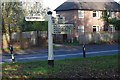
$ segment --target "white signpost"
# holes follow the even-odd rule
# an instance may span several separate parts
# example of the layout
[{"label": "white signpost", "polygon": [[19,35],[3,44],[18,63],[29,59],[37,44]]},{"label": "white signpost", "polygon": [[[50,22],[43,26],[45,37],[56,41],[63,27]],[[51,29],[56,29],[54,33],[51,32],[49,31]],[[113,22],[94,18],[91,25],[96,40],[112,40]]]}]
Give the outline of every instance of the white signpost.
[{"label": "white signpost", "polygon": [[53,35],[51,34],[71,34],[73,30],[74,25],[72,24],[53,24],[52,21],[52,12],[50,11],[47,12],[48,16],[48,20],[46,19],[41,18],[43,17],[37,16],[26,16],[25,19],[27,21],[48,21],[48,65],[52,67],[54,66],[54,60],[53,47]]},{"label": "white signpost", "polygon": [[[54,66],[54,62],[53,51],[53,42],[52,29],[52,12],[50,11],[47,12],[48,16],[48,65],[52,67]],[[47,21],[47,19],[43,19],[42,17],[38,16],[26,16],[25,19],[27,21]]]},{"label": "white signpost", "polygon": [[54,66],[54,62],[53,49],[53,41],[52,28],[53,24],[52,26],[52,12],[50,10],[48,13],[47,11],[48,17],[48,65],[53,67]]}]

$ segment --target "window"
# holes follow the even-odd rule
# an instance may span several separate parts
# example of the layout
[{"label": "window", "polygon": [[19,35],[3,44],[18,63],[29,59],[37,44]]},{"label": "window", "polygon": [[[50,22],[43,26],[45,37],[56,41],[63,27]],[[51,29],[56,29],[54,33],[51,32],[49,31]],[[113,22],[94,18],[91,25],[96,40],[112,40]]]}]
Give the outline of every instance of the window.
[{"label": "window", "polygon": [[114,18],[115,18],[115,12],[111,12],[111,17]]},{"label": "window", "polygon": [[115,12],[108,11],[108,13],[107,13],[109,17],[114,18],[115,18]]},{"label": "window", "polygon": [[78,10],[78,17],[80,18],[84,18],[84,11],[80,10]]},{"label": "window", "polygon": [[101,30],[100,29],[99,26],[93,26],[93,32],[97,32]]},{"label": "window", "polygon": [[93,11],[93,17],[97,17],[97,15],[96,11]]},{"label": "window", "polygon": [[85,31],[84,26],[78,26],[79,33],[80,32],[84,32]]},{"label": "window", "polygon": [[93,32],[96,32],[96,26],[93,26]]},{"label": "window", "polygon": [[93,17],[100,17],[100,11],[93,11]]},{"label": "window", "polygon": [[115,27],[113,25],[109,25],[108,30],[110,32],[114,32],[115,31]]}]

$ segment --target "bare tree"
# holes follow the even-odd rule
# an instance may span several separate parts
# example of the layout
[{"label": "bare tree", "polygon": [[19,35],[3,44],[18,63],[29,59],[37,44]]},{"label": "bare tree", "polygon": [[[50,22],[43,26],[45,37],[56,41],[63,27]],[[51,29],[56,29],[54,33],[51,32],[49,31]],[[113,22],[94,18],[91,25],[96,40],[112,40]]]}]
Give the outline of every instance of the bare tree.
[{"label": "bare tree", "polygon": [[21,31],[21,25],[20,27],[21,21],[22,21],[24,17],[23,12],[21,5],[22,5],[20,1],[18,2],[3,2],[2,5],[2,15],[4,24],[3,25],[4,29],[3,27],[4,31],[4,33],[7,34],[9,34],[9,44],[12,44],[12,40],[11,42],[12,39],[11,36],[12,32],[16,31],[17,32]]},{"label": "bare tree", "polygon": [[23,8],[24,8],[26,12],[25,13],[26,16],[38,16],[45,17],[47,13],[45,12],[47,12],[49,8],[48,7],[44,7],[42,0],[38,0],[40,1],[27,2],[23,2]]}]

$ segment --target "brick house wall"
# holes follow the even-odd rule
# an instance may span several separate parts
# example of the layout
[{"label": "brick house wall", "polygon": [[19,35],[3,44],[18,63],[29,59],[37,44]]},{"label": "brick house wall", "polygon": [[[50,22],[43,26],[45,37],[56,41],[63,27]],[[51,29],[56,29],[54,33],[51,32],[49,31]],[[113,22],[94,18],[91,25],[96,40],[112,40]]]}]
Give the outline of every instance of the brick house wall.
[{"label": "brick house wall", "polygon": [[[98,11],[100,12],[99,16],[100,14],[100,17],[93,17],[93,11],[86,11],[88,10],[84,11],[84,18],[79,18],[78,15],[78,10],[71,10],[69,11],[61,11],[57,12],[57,14],[61,14],[60,15],[65,17],[65,18],[66,23],[71,23],[75,24],[76,27],[81,26],[85,26],[85,31],[88,32],[92,32],[92,26],[97,25],[101,26],[99,27],[102,28],[104,25],[104,21],[101,19],[102,15],[102,11]],[[120,12],[116,12],[115,15],[117,19],[120,19]],[[100,29],[101,30],[102,32],[102,29]]]},{"label": "brick house wall", "polygon": [[85,11],[85,16],[84,20],[85,32],[93,32],[93,26],[100,26],[98,27],[99,31],[103,31],[104,21],[101,19],[102,15],[102,11],[99,11],[100,15],[99,13],[99,17],[93,17],[93,11]]},{"label": "brick house wall", "polygon": [[[100,18],[95,18],[97,17],[93,18],[92,16],[92,12],[94,11],[84,11],[84,18],[79,18],[78,15],[78,10],[72,10],[70,11],[61,11],[57,12],[57,14],[61,14],[60,15],[65,17],[66,24],[67,23],[74,23],[76,27],[77,30],[79,28],[77,27],[84,26],[85,26],[85,32],[92,32],[92,26],[95,25],[100,25],[100,27],[103,27],[104,23],[102,19]],[[102,12],[101,11],[101,13],[102,13]]]},{"label": "brick house wall", "polygon": [[[78,37],[80,33],[79,30],[80,28],[84,26],[84,31],[87,32],[93,32],[93,26],[96,26],[98,30],[99,31],[103,31],[104,27],[104,22],[102,18],[101,19],[102,15],[102,12],[104,11],[99,11],[99,17],[93,17],[93,11],[85,10],[84,13],[84,18],[79,18],[78,14],[78,10],[70,10],[68,11],[57,11],[56,13],[61,15],[62,16],[66,17],[65,18],[65,23],[72,23],[76,26],[75,27],[73,34],[73,37]],[[120,19],[120,12],[116,12],[115,15],[117,19]]]}]

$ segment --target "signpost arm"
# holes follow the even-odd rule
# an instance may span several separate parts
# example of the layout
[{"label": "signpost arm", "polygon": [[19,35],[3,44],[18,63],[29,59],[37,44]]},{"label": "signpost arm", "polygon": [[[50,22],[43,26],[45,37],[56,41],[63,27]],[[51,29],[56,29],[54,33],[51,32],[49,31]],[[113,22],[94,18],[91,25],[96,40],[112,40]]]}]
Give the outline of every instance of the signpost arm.
[{"label": "signpost arm", "polygon": [[48,65],[52,67],[54,66],[54,62],[53,51],[53,42],[52,29],[52,12],[50,11],[47,12],[48,16]]}]

